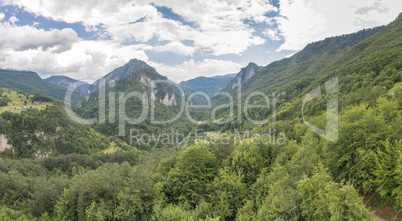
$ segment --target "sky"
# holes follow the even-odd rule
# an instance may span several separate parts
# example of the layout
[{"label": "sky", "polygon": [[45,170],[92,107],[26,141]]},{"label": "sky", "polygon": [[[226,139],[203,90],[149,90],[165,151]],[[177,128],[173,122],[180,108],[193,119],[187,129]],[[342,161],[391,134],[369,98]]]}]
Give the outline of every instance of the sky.
[{"label": "sky", "polygon": [[212,76],[236,73],[250,62],[263,66],[293,54],[302,49],[309,43],[331,37],[391,23],[402,10],[402,1],[398,0],[211,0],[51,0],[0,0],[0,68],[8,68],[34,71],[44,78],[53,75],[63,75],[79,80],[91,82],[105,75],[134,58],[147,62],[161,74],[176,82],[190,79],[200,76]]}]

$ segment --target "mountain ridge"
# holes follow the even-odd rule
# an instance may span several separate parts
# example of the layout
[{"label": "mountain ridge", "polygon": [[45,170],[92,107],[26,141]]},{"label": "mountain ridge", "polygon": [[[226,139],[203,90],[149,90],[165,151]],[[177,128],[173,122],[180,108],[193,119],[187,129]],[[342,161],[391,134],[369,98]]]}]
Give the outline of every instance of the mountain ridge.
[{"label": "mountain ridge", "polygon": [[122,66],[118,67],[111,72],[102,77],[94,82],[94,83],[90,85],[89,89],[91,92],[95,90],[98,86],[99,82],[100,79],[104,79],[106,83],[108,83],[112,81],[116,81],[124,78],[131,74],[135,73],[137,71],[144,69],[148,69],[156,71],[155,70],[155,69],[142,60],[135,59],[131,59],[129,62]]},{"label": "mountain ridge", "polygon": [[[72,78],[62,75],[54,75],[50,77],[45,79],[44,80],[57,85],[62,86],[66,88],[70,88],[71,87],[75,88],[75,91],[85,95],[89,93],[89,86],[91,85],[85,82],[76,80]],[[77,87],[77,84],[79,84],[81,85]]]},{"label": "mountain ridge", "polygon": [[211,95],[220,90],[226,87],[226,85],[238,74],[228,74],[226,75],[220,75],[209,77],[202,76],[194,78],[186,81],[182,81],[179,85],[185,88],[191,92],[193,93],[196,92],[203,92],[209,95]]},{"label": "mountain ridge", "polygon": [[[68,90],[64,87],[50,83],[41,78],[36,72],[28,71],[23,71],[8,69],[0,69],[0,87],[2,87],[33,94],[39,93],[48,96],[57,100],[63,100],[67,91]],[[78,93],[74,93],[73,96],[75,99],[80,97]]]}]

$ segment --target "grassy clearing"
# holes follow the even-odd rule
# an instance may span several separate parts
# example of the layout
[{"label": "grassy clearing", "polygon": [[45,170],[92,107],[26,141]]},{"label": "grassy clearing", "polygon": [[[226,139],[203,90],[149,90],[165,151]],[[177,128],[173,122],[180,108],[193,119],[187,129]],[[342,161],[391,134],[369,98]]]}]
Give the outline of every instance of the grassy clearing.
[{"label": "grassy clearing", "polygon": [[402,82],[398,82],[396,83],[395,83],[393,87],[388,91],[388,94],[390,94],[398,92],[402,90]]},{"label": "grassy clearing", "polygon": [[102,151],[102,153],[103,153],[107,154],[116,152],[122,149],[117,146],[115,146],[117,145],[113,142],[112,141],[110,147]]},{"label": "grassy clearing", "polygon": [[27,100],[27,96],[23,94],[9,89],[0,88],[0,91],[3,91],[0,98],[5,98],[6,95],[11,101],[12,102],[9,102],[7,106],[1,106],[0,109],[0,114],[6,111],[17,112],[20,107],[20,106],[24,106],[25,108],[42,109],[46,108],[47,105],[54,105],[50,102],[32,102],[31,99],[34,95],[29,95]]}]

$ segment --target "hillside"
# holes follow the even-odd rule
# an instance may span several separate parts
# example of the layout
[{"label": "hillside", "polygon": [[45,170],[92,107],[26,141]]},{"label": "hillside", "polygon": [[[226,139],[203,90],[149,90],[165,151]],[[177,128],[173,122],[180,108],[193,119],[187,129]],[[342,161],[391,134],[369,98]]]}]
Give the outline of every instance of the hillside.
[{"label": "hillside", "polygon": [[21,92],[14,91],[9,89],[0,89],[0,101],[4,100],[7,100],[7,103],[2,103],[0,102],[0,114],[7,111],[14,112],[23,111],[29,109],[43,109],[47,106],[49,105],[53,105],[53,103],[51,99],[47,97],[40,95],[32,95]]},{"label": "hillside", "polygon": [[237,75],[235,74],[230,74],[226,75],[217,76],[209,77],[199,77],[189,80],[180,82],[180,86],[181,86],[187,89],[190,93],[197,92],[203,92],[207,94],[207,95],[211,95],[220,90],[226,87],[226,85]]},{"label": "hillside", "polygon": [[[36,72],[23,71],[9,70],[0,69],[0,87],[12,89],[18,91],[22,91],[31,94],[35,94],[39,93],[48,96],[57,100],[64,100],[65,95],[67,91],[67,89],[61,86],[53,84],[42,79],[40,77]],[[80,97],[79,93],[74,93],[73,98],[76,99]]]},{"label": "hillside", "polygon": [[[249,95],[252,91],[271,92],[291,82],[297,81],[306,76],[313,76],[317,74],[327,66],[333,62],[351,48],[360,42],[368,38],[383,29],[385,27],[378,27],[376,28],[363,30],[356,33],[340,36],[328,38],[322,41],[316,42],[309,44],[302,50],[289,58],[286,58],[272,63],[263,68],[255,74],[247,81],[242,86],[243,96]],[[230,88],[226,91],[230,92]]]},{"label": "hillside", "polygon": [[[103,151],[111,146],[111,142],[109,138],[97,132],[88,126],[76,123],[69,118],[59,102],[50,102],[50,104],[43,106],[47,103],[42,103],[40,108],[25,108],[22,112],[21,110],[11,111],[6,111],[0,114],[0,158],[12,158],[16,159],[23,158],[38,158],[63,155],[75,153],[78,154],[94,154]],[[130,150],[134,149],[118,141],[116,147],[120,149]]]}]

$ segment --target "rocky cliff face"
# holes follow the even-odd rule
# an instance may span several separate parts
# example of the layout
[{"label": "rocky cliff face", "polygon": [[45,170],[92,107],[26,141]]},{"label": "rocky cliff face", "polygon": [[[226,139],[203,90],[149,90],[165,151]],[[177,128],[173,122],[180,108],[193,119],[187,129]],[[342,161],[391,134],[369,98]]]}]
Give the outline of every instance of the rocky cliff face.
[{"label": "rocky cliff face", "polygon": [[177,104],[176,99],[174,94],[171,95],[169,99],[169,96],[166,92],[164,99],[160,101],[165,105],[168,106],[176,106]]},{"label": "rocky cliff face", "polygon": [[241,69],[241,70],[237,75],[232,81],[229,85],[231,85],[231,89],[234,89],[238,87],[239,85],[239,79],[241,84],[248,80],[249,79],[257,72],[262,68],[254,63],[249,63],[247,67]]},{"label": "rocky cliff face", "polygon": [[156,88],[156,85],[154,81],[150,78],[144,75],[141,75],[140,80],[140,82],[149,88]]},{"label": "rocky cliff face", "polygon": [[[76,91],[83,94],[88,94],[89,92],[89,87],[90,85],[84,82],[78,81],[74,79],[65,76],[61,76],[52,76],[46,79],[45,80],[53,84],[54,84],[67,88],[73,87],[71,88],[77,89],[74,91]],[[79,82],[80,86],[76,86]]]},{"label": "rocky cliff face", "polygon": [[12,148],[12,145],[8,144],[8,140],[5,135],[1,134],[0,137],[0,152],[5,151],[3,150],[8,149]]},{"label": "rocky cliff face", "polygon": [[[158,89],[157,86],[154,81],[150,78],[142,74],[139,81],[145,86],[149,89],[153,88],[153,92],[151,89],[150,91],[150,95],[151,99],[156,100],[157,100],[156,94],[158,93]],[[169,95],[170,94],[166,93],[163,99],[160,99],[158,100],[166,106],[176,106],[177,104],[175,95],[172,93],[169,97]]]}]

